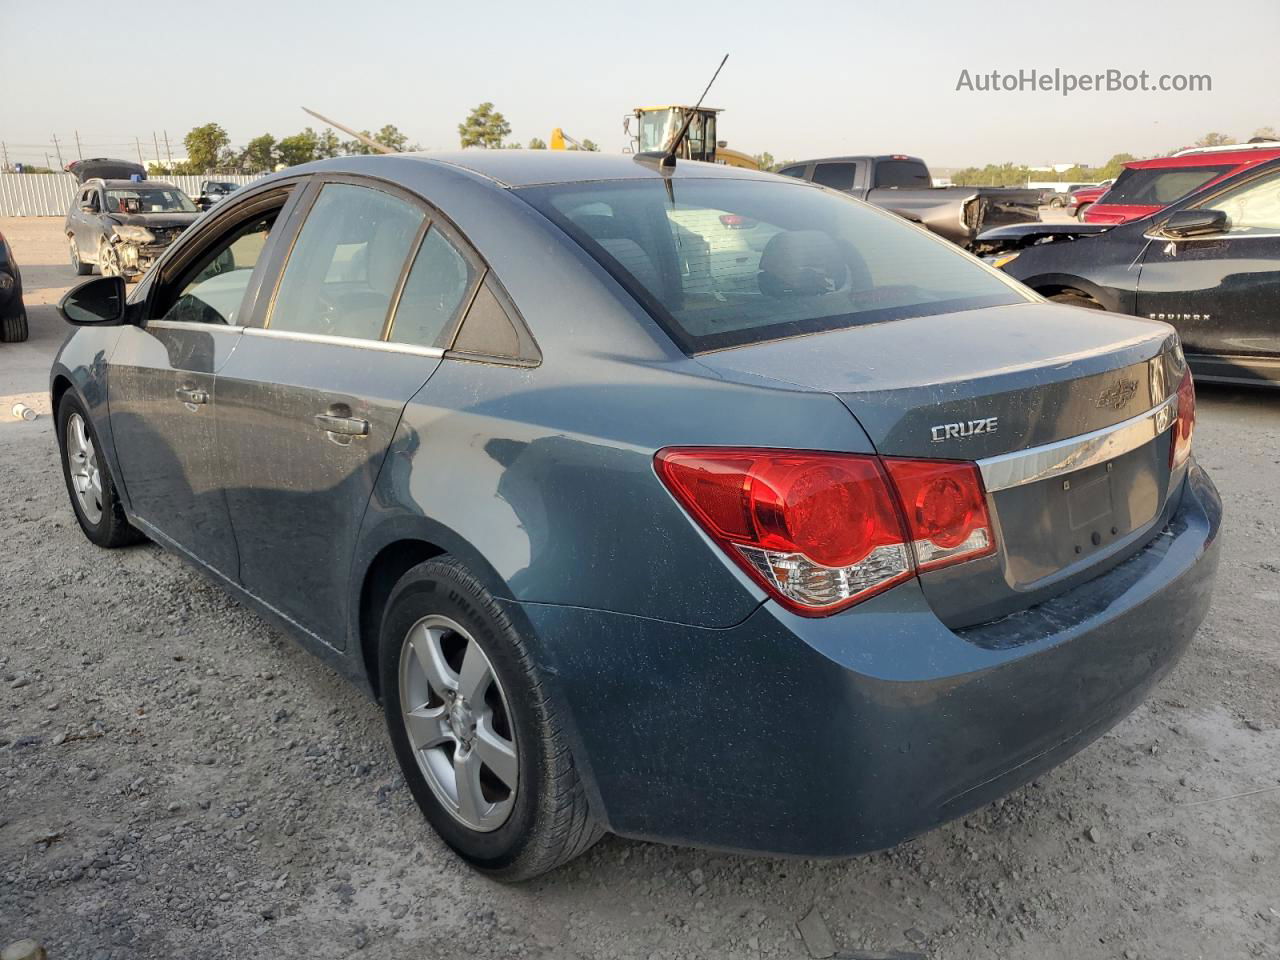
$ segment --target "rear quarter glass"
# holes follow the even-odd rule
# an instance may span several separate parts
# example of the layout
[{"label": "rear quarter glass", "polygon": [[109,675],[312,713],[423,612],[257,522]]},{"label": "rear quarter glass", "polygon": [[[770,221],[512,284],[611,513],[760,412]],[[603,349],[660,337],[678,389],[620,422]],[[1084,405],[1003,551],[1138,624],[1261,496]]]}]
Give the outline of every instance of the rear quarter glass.
[{"label": "rear quarter glass", "polygon": [[1026,302],[1030,296],[957,248],[889,214],[835,193],[796,182],[692,178],[663,181],[610,181],[524,188],[516,192],[568,235],[620,282],[686,352],[695,353],[903,318]]}]

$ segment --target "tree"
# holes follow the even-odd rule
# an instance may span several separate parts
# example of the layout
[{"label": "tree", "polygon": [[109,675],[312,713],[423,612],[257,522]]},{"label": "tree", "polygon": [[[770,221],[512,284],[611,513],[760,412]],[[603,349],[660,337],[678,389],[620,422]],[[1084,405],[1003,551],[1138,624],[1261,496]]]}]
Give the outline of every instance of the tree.
[{"label": "tree", "polygon": [[1200,147],[1210,147],[1234,144],[1236,141],[1227,135],[1222,134],[1215,132],[1209,132],[1195,142],[1195,146]]},{"label": "tree", "polygon": [[600,148],[592,140],[584,138],[582,141],[582,148],[584,151],[595,152],[599,152]]},{"label": "tree", "polygon": [[531,149],[547,149],[547,143],[540,138],[534,137],[529,141],[528,148]]},{"label": "tree", "polygon": [[270,133],[264,133],[248,142],[242,154],[242,167],[247,172],[255,172],[270,171],[274,165],[276,141]]},{"label": "tree", "polygon": [[[377,152],[363,141],[356,139],[342,142],[341,146],[343,155],[370,155]],[[366,130],[360,131],[362,135],[371,139],[373,138],[372,132]]]},{"label": "tree", "polygon": [[192,129],[184,138],[188,159],[186,166],[196,173],[213,172],[217,167],[221,153],[230,144],[230,138],[224,129],[217,123],[209,123]]},{"label": "tree", "polygon": [[1273,126],[1264,126],[1257,129],[1254,133],[1251,139],[1252,142],[1276,140],[1280,140],[1280,135]]},{"label": "tree", "polygon": [[407,136],[391,123],[383,126],[373,139],[397,152],[403,152],[422,149],[419,144],[410,144]]},{"label": "tree", "polygon": [[511,133],[511,127],[502,114],[494,110],[494,105],[490,102],[484,102],[471,110],[464,122],[458,125],[462,148],[474,146],[489,148],[499,148],[503,140]]},{"label": "tree", "polygon": [[[335,157],[339,155],[342,145],[337,136],[331,128],[326,128],[324,132],[318,136],[315,158],[322,159]],[[312,128],[307,127],[308,132]]]},{"label": "tree", "polygon": [[319,136],[309,127],[300,133],[281,139],[276,146],[276,154],[278,161],[286,166],[293,166],[309,162],[316,159],[319,145]]},{"label": "tree", "polygon": [[761,170],[770,171],[775,170],[775,162],[771,153],[766,151],[752,157]]}]

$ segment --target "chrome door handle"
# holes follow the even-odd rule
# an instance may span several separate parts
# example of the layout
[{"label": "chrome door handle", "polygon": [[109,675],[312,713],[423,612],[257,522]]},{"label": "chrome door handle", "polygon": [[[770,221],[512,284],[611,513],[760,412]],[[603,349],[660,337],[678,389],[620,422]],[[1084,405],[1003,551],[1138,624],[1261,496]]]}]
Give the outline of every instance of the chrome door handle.
[{"label": "chrome door handle", "polygon": [[179,388],[175,390],[175,396],[180,400],[188,404],[206,404],[208,401],[208,393],[202,390],[193,388]]},{"label": "chrome door handle", "polygon": [[316,414],[314,419],[318,427],[328,433],[347,437],[364,436],[369,433],[369,421],[360,418],[339,416],[325,414]]}]

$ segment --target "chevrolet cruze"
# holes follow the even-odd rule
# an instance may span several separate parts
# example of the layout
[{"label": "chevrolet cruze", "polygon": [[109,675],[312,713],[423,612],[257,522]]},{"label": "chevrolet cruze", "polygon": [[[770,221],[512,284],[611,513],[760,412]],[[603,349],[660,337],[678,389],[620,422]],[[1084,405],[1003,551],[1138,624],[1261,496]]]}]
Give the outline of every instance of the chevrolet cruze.
[{"label": "chevrolet cruze", "polygon": [[383,705],[391,744],[417,802],[445,842],[480,869],[507,880],[530,877],[573,858],[606,831],[667,842],[807,856],[840,856],[889,846],[1001,795],[1081,748],[1131,710],[1179,657],[1206,613],[1217,559],[1221,501],[1191,453],[1196,397],[1175,331],[1166,324],[1053,305],[950,245],[888,213],[810,183],[722,166],[592,153],[482,151],[346,158],[297,167],[238,190],[180,237],[129,295],[118,276],[87,280],[60,304],[75,330],[53,363],[51,387],[70,503],[88,539],[109,548],[148,538],[171,550],[369,690]]}]

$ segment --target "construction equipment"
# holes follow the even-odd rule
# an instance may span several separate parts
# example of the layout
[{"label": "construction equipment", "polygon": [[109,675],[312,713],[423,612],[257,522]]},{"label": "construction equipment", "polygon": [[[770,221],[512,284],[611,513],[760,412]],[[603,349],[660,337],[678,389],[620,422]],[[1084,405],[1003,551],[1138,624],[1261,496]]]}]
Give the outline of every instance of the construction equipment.
[{"label": "construction equipment", "polygon": [[747,154],[727,148],[726,141],[716,139],[717,115],[723,111],[719,108],[682,105],[661,105],[657,106],[638,106],[624,118],[624,131],[632,140],[631,150],[638,153],[668,150],[671,141],[688,121],[688,128],[680,142],[676,146],[675,154],[678,158],[725,164],[750,169],[759,169],[759,165]]}]

